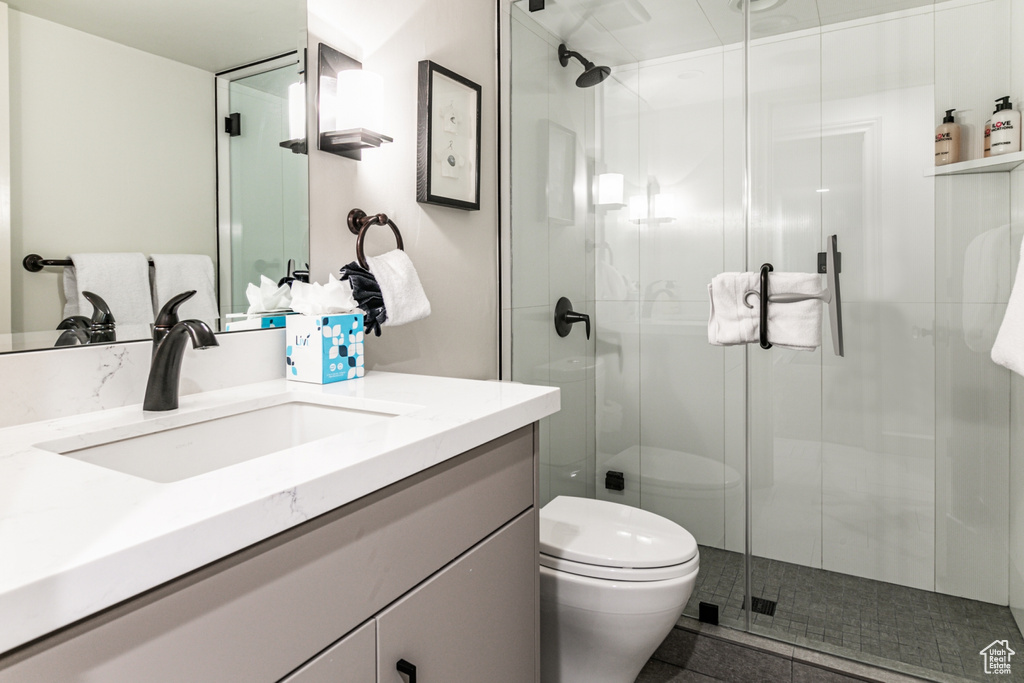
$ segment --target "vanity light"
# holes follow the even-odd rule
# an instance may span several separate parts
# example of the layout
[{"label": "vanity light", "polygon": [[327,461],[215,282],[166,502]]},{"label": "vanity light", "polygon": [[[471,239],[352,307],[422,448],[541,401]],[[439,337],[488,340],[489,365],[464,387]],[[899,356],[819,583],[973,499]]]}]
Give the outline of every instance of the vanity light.
[{"label": "vanity light", "polygon": [[280,143],[280,146],[290,149],[295,154],[307,154],[306,133],[305,83],[301,81],[288,86],[288,120],[289,140]]},{"label": "vanity light", "polygon": [[624,198],[624,175],[619,173],[603,173],[598,176],[597,189],[597,205],[607,209],[619,209],[625,207]]},{"label": "vanity light", "polygon": [[381,97],[383,82],[379,75],[363,70],[361,63],[321,43],[319,50],[318,99],[319,149],[328,152],[354,159],[361,159],[361,150],[378,147],[394,140],[380,132]]},{"label": "vanity light", "polygon": [[630,198],[629,203],[629,220],[634,223],[641,224],[653,224],[668,223],[675,220],[676,207],[674,195],[659,194],[637,195]]}]

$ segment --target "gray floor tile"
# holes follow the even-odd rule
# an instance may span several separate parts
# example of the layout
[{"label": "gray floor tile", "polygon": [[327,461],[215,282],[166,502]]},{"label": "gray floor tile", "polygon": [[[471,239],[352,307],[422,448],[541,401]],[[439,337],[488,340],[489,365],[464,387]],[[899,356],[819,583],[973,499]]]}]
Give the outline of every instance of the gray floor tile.
[{"label": "gray floor tile", "polygon": [[[757,613],[752,621],[757,632],[792,641],[795,637],[854,659],[863,654],[890,659],[894,664],[910,664],[972,680],[985,680],[979,651],[994,640],[1008,639],[1013,650],[1024,653],[1024,640],[1008,608],[762,558],[753,558],[753,595],[778,601],[774,618]],[[702,546],[698,588],[684,613],[696,617],[698,602],[702,600],[722,606],[723,624],[743,624],[744,567],[742,554]],[[1019,679],[1024,680],[1024,659],[1021,660]]]}]

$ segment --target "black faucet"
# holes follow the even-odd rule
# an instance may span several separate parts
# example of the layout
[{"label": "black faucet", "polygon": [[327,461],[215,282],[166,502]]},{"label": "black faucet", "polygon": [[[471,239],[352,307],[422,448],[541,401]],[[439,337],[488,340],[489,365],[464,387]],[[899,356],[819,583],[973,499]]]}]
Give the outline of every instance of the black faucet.
[{"label": "black faucet", "polygon": [[107,343],[116,341],[115,320],[108,306],[103,298],[96,294],[85,290],[82,294],[93,306],[93,314],[91,319],[81,315],[70,316],[59,323],[56,329],[64,330],[57,340],[54,346],[70,346],[76,344],[86,344]]},{"label": "black faucet", "polygon": [[203,349],[219,345],[214,333],[205,322],[193,319],[178,321],[177,308],[195,294],[195,289],[177,295],[166,302],[157,316],[153,329],[153,348],[151,365],[143,407],[147,411],[162,411],[178,409],[180,374],[186,339],[190,338],[194,349]]}]

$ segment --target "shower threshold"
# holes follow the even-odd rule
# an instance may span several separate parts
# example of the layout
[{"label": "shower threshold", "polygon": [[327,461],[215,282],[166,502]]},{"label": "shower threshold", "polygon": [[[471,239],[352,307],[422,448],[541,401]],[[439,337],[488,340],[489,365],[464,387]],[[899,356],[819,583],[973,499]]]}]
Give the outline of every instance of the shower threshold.
[{"label": "shower threshold", "polygon": [[[1007,607],[777,561],[754,557],[752,573],[752,592],[756,604],[758,599],[776,602],[774,614],[752,613],[751,632],[807,648],[933,680],[991,680],[991,674],[986,674],[983,650],[996,641],[1008,641],[1009,650],[1020,654],[1020,664],[1011,657],[1014,674],[1003,679],[1024,680],[1024,639]],[[742,554],[700,545],[701,566],[694,592],[683,614],[696,619],[700,601],[718,605],[721,626],[744,629],[744,566]]]}]

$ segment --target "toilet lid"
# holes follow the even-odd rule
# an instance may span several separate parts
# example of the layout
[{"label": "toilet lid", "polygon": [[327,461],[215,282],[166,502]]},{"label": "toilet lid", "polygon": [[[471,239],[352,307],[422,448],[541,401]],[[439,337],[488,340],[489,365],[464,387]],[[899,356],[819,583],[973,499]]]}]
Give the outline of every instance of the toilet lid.
[{"label": "toilet lid", "polygon": [[647,511],[613,502],[559,495],[540,511],[540,550],[543,554],[575,562],[606,567],[645,568],[665,567],[684,563],[697,556],[698,550],[694,537],[685,529],[670,520]]}]

